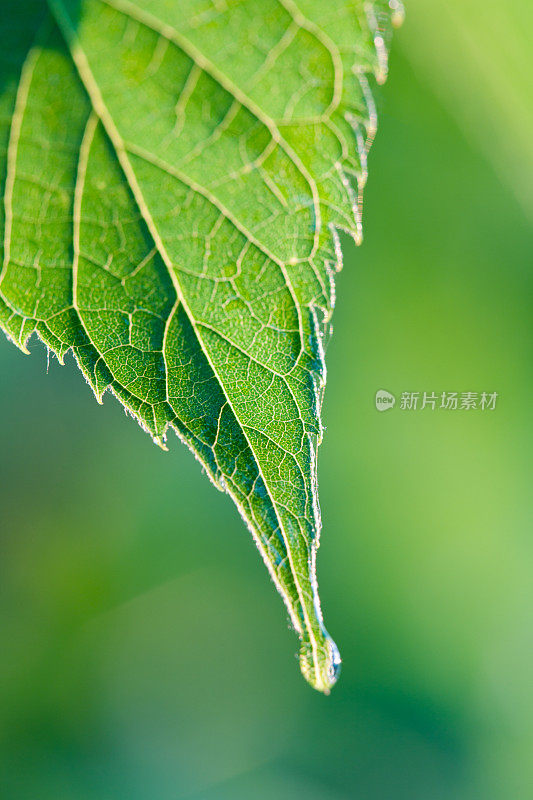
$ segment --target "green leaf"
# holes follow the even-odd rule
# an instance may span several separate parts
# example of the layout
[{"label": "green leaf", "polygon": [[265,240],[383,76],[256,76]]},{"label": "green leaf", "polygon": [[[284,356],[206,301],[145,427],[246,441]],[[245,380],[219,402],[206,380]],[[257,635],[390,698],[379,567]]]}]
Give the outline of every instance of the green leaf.
[{"label": "green leaf", "polygon": [[339,229],[360,239],[360,195],[366,176],[366,156],[376,125],[367,72],[384,80],[391,23],[401,15],[399,4],[358,0],[68,0],[21,0],[6,5],[0,23],[0,181],[2,185],[3,262],[0,278],[0,325],[24,352],[33,332],[62,360],[70,349],[99,401],[109,389],[161,446],[170,427],[191,448],[216,486],[232,496],[285,603],[301,643],[300,662],[303,675],[316,688],[327,693],[337,677],[340,658],[323,624],[314,571],[320,526],[316,470],[317,447],[322,437],[320,414],[325,378],[324,352],[334,300],[334,271],[340,264]]}]

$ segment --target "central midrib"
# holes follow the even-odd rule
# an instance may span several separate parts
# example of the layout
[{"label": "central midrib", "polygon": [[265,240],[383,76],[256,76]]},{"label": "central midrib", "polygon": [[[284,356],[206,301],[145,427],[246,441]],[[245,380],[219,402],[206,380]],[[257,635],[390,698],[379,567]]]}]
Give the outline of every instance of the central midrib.
[{"label": "central midrib", "polygon": [[[251,452],[273,508],[284,541],[292,577],[304,619],[304,629],[296,615],[286,592],[281,586],[268,555],[265,561],[271,575],[284,601],[294,625],[300,636],[305,639],[305,632],[312,648],[313,659],[317,680],[320,675],[320,670],[317,651],[318,645],[305,598],[294,564],[292,550],[275,501],[272,494],[258,458],[242,423],[197,328],[195,320],[185,297],[169,256],[158,232],[132,168],[121,136],[115,125],[103,99],[69,17],[60,0],[48,0],[49,5],[65,37],[74,62],[91,101],[95,112],[101,120],[115,150],[117,157],[136,202],[168,271],[177,296],[185,311],[196,336],[200,347],[223,392]],[[314,613],[318,629],[321,629],[320,622]],[[316,593],[311,583],[312,595]]]}]

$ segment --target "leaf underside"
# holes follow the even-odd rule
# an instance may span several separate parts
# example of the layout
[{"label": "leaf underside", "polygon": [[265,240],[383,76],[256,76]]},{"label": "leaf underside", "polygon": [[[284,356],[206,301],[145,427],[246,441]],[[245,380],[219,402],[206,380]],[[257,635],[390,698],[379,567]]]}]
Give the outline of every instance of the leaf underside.
[{"label": "leaf underside", "polygon": [[0,327],[24,352],[34,332],[62,361],[70,349],[99,401],[109,389],[161,446],[170,427],[191,448],[216,486],[231,495],[249,528],[301,640],[300,661],[303,674],[314,687],[328,693],[338,674],[339,655],[323,624],[314,573],[320,527],[315,455],[322,436],[320,417],[325,378],[324,349],[334,302],[334,271],[340,267],[339,229],[360,239],[360,196],[366,177],[366,156],[376,128],[367,74],[384,80],[391,27],[402,13],[398,2],[349,0],[20,0],[3,9],[0,25],[0,219],[3,230],[3,257],[0,278]]}]

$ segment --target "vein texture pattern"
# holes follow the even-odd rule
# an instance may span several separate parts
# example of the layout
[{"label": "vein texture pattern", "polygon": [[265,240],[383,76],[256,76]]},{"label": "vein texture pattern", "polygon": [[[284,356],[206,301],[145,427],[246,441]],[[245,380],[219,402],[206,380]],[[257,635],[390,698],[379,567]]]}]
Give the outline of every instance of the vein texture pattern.
[{"label": "vein texture pattern", "polygon": [[335,681],[341,659],[323,625],[315,575],[315,558],[320,528],[316,470],[317,448],[322,436],[320,417],[325,378],[324,349],[334,302],[334,271],[340,267],[339,230],[361,238],[360,208],[367,154],[377,123],[367,76],[385,79],[391,27],[401,16],[400,3],[352,0],[93,0],[23,0],[4,9],[0,25],[0,223],[4,233],[0,278],[0,327],[24,351],[35,332],[61,360],[71,350],[98,400],[109,389],[161,446],[172,428],[201,461],[213,482],[232,497],[252,534],[301,640],[300,663],[304,676],[317,689],[327,692]]}]

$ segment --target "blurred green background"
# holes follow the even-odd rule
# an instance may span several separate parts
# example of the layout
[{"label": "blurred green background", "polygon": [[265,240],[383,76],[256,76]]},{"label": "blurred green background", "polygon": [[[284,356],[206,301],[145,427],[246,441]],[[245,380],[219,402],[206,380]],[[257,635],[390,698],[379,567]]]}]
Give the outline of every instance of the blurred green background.
[{"label": "blurred green background", "polygon": [[[529,0],[410,1],[404,28],[395,37],[389,82],[379,92],[380,130],[370,158],[370,177],[365,198],[365,242],[361,249],[345,242],[345,267],[339,278],[334,337],[328,352],[329,382],[325,407],[326,434],[319,465],[324,528],[319,559],[319,579],[327,624],[343,653],[343,673],[330,698],[312,692],[299,675],[296,640],[258,554],[230,501],[213,489],[190,454],[175,439],[168,454],[158,450],[110,396],[100,408],[71,361],[63,369],[34,341],[30,359],[5,342],[0,343],[1,548],[0,577],[0,781],[2,798],[37,800],[344,800],[526,800],[533,797],[533,553],[530,480],[532,376],[531,363],[533,112],[531,97],[533,7]],[[500,396],[494,412],[375,411],[373,394],[382,387],[391,391],[497,391]]]}]

